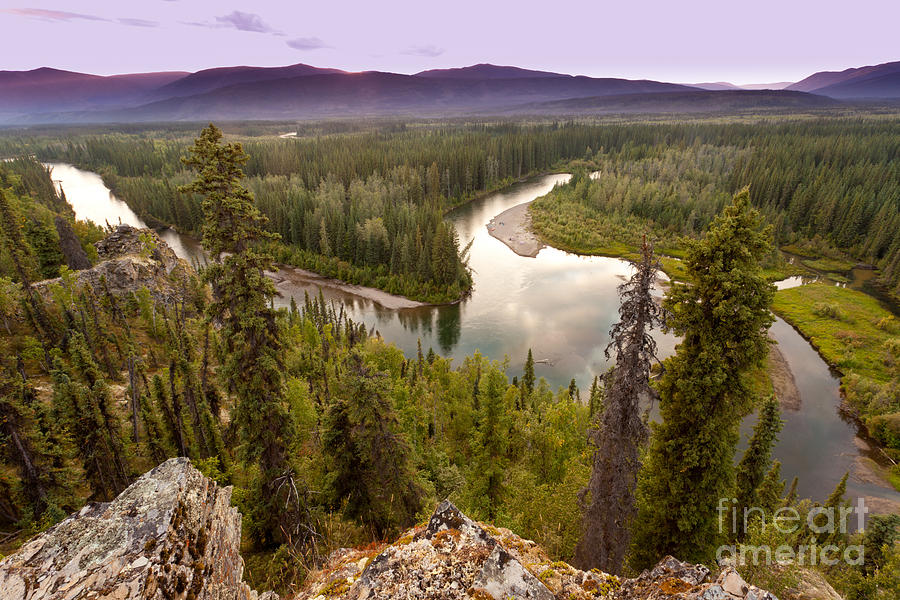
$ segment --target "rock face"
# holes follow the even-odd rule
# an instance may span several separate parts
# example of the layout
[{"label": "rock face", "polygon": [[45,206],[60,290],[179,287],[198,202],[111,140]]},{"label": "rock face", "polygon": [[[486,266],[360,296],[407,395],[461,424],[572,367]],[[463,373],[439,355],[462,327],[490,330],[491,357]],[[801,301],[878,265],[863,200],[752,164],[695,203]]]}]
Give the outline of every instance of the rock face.
[{"label": "rock face", "polygon": [[[90,504],[24,545],[18,552],[0,561],[0,600],[140,599],[167,600],[255,600],[258,594],[242,582],[243,561],[239,554],[241,515],[230,503],[231,488],[221,488],[194,469],[186,457],[169,460],[142,476],[111,503]],[[270,600],[278,596],[263,594]]]},{"label": "rock face", "polygon": [[633,579],[624,580],[598,571],[583,572],[561,562],[552,562],[535,543],[521,538],[507,530],[480,524],[468,518],[446,500],[437,509],[427,525],[409,530],[394,544],[372,550],[342,550],[334,553],[323,570],[311,575],[305,591],[296,600],[377,600],[392,598],[502,600],[509,598],[547,600],[585,600],[597,598],[630,600],[778,600],[771,594],[748,585],[733,568],[726,568],[714,582],[707,582],[711,571],[702,565],[690,565],[668,556],[654,568]]},{"label": "rock face", "polygon": [[[79,286],[87,284],[102,291],[104,282],[113,294],[126,294],[147,287],[156,298],[167,299],[176,293],[177,283],[192,271],[187,262],[178,258],[168,245],[152,230],[135,228],[129,225],[119,225],[110,235],[95,244],[101,262],[90,268],[75,272],[75,281]],[[61,282],[59,278],[37,282],[33,287],[42,293],[49,293],[50,285]]]}]

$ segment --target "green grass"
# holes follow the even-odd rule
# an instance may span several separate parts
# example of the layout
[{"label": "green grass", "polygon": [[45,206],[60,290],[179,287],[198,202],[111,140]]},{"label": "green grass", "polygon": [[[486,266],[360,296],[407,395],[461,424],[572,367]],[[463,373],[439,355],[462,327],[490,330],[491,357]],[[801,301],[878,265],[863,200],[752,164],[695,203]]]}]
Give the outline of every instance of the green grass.
[{"label": "green grass", "polygon": [[778,291],[773,302],[773,310],[794,326],[814,345],[825,360],[844,374],[857,373],[879,382],[889,382],[893,376],[889,353],[884,346],[888,341],[899,336],[890,329],[877,326],[884,319],[891,320],[892,314],[875,299],[859,291],[820,283],[816,283]]},{"label": "green grass", "polygon": [[856,263],[847,260],[830,258],[820,258],[815,260],[803,260],[802,263],[806,266],[817,271],[828,273],[830,275],[833,273],[845,273],[853,269]]},{"label": "green grass", "polygon": [[894,465],[890,470],[888,477],[890,482],[896,490],[900,491],[900,465]]}]

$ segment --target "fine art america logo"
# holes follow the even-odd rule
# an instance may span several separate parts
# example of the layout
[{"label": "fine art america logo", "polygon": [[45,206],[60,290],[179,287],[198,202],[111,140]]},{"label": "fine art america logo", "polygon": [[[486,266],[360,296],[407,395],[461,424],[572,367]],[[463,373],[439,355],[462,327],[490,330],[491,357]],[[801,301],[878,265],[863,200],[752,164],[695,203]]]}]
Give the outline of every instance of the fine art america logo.
[{"label": "fine art america logo", "polygon": [[727,562],[741,566],[770,564],[795,565],[834,565],[840,562],[850,565],[862,565],[864,561],[863,545],[853,545],[839,542],[846,541],[850,523],[855,520],[855,530],[863,530],[865,523],[865,516],[869,511],[863,498],[858,498],[855,506],[846,505],[834,506],[812,506],[805,514],[791,506],[785,506],[770,513],[759,507],[739,508],[737,498],[721,498],[717,507],[719,532],[730,539],[743,538],[751,529],[762,535],[753,535],[754,539],[771,540],[787,540],[794,536],[803,539],[805,543],[791,544],[747,544],[743,543],[722,545],[717,550],[716,558],[720,563]]}]

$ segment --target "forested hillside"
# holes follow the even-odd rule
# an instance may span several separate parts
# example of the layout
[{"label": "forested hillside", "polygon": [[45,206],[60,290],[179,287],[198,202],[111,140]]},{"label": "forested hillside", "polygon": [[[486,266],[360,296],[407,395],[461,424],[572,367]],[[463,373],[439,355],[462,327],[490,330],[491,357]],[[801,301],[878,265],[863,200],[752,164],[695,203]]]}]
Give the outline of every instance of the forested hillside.
[{"label": "forested hillside", "polygon": [[774,226],[775,241],[781,246],[790,245],[813,258],[823,256],[870,263],[881,268],[881,280],[895,296],[900,290],[900,122],[888,120],[841,120],[754,125],[658,125],[653,136],[651,126],[622,126],[634,134],[632,139],[608,146],[604,145],[591,155],[590,166],[600,172],[594,180],[581,176],[531,206],[536,230],[554,245],[578,252],[619,254],[637,249],[642,231],[649,230],[659,239],[661,252],[683,253],[682,239],[703,230],[730,195],[748,185],[752,201]]},{"label": "forested hillside", "polygon": [[101,229],[89,223],[75,221],[72,209],[54,186],[47,168],[32,158],[19,158],[0,163],[0,218],[2,226],[9,236],[15,223],[21,224],[15,246],[0,246],[0,279],[21,281],[27,279],[32,281],[60,276],[60,266],[67,265],[73,268],[85,268],[97,256],[92,244],[104,235]]},{"label": "forested hillside", "polygon": [[[568,215],[544,216],[541,225],[552,241],[581,252],[598,243],[549,235],[552,219],[590,219],[604,231],[632,231],[630,218],[649,220],[668,240],[702,230],[727,197],[749,184],[752,201],[776,227],[776,243],[806,245],[811,252],[842,254],[880,267],[886,287],[900,294],[900,122],[892,117],[809,119],[783,118],[744,124],[703,120],[669,123],[603,123],[463,125],[442,124],[388,125],[374,131],[323,133],[342,129],[336,125],[293,139],[240,137],[250,158],[245,168],[249,184],[272,227],[294,251],[279,251],[279,259],[417,298],[450,299],[468,287],[461,261],[451,259],[451,234],[439,225],[438,212],[528,174],[563,168],[572,159],[587,159],[585,166],[602,171],[579,210],[570,205]],[[189,140],[180,133],[150,132],[107,135],[30,136],[8,135],[0,140],[0,151],[26,147],[44,159],[62,160],[100,172],[110,187],[146,219],[196,232],[200,216],[197,199],[175,192],[188,178],[180,161]],[[606,215],[601,225],[591,212],[600,210]]]}]

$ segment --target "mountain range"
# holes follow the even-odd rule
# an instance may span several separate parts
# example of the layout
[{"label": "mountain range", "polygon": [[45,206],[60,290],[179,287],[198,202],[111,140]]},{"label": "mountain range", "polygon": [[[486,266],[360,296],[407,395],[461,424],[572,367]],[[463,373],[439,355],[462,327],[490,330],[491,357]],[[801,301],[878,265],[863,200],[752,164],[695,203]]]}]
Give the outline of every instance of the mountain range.
[{"label": "mountain range", "polygon": [[725,82],[685,84],[615,78],[597,78],[487,64],[458,68],[429,70],[409,75],[375,71],[351,72],[302,64],[279,67],[238,66],[208,69],[196,72],[165,72],[102,76],[45,68],[28,71],[0,71],[0,123],[116,122],[227,119],[303,119],[328,117],[404,115],[437,116],[520,113],[671,112],[815,108],[855,99],[900,99],[900,61],[839,71],[816,73],[798,82],[738,86]]}]

